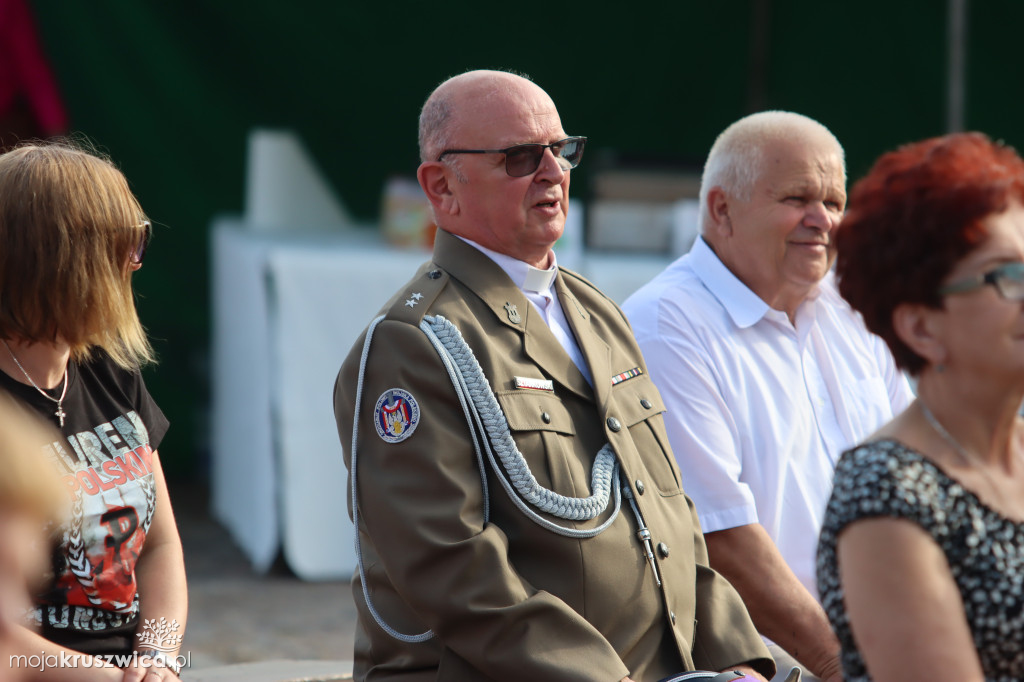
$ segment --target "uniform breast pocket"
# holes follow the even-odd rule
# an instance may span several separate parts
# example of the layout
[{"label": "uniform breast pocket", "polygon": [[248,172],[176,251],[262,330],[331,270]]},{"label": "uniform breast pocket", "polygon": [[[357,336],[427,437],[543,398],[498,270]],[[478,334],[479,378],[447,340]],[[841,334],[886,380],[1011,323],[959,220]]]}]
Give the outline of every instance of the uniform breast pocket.
[{"label": "uniform breast pocket", "polygon": [[666,409],[659,393],[648,375],[641,375],[622,382],[612,388],[613,410],[619,415],[619,419],[629,428],[630,434],[651,479],[663,496],[677,495],[682,493],[679,471],[670,447],[662,416]]},{"label": "uniform breast pocket", "polygon": [[572,456],[576,431],[573,421],[567,408],[555,394],[538,391],[515,390],[495,393],[507,422],[514,441],[540,485],[561,494],[572,495],[586,494],[590,471],[584,472],[576,458]]}]

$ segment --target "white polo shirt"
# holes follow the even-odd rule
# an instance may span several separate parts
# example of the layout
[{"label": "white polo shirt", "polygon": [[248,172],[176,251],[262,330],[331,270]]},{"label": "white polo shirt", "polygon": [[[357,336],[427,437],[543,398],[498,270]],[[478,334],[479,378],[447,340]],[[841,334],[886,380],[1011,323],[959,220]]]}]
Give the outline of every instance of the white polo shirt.
[{"label": "white polo shirt", "polygon": [[763,525],[798,578],[815,597],[815,551],[824,511],[830,493],[834,466],[844,449],[856,444],[903,410],[914,399],[909,384],[881,339],[867,332],[859,315],[839,295],[831,272],[797,309],[794,326],[785,313],[771,308],[728,270],[702,238],[697,240],[692,249],[632,296],[623,307],[632,324],[652,376],[668,408],[664,419],[686,491],[695,503],[704,533],[755,523]]}]

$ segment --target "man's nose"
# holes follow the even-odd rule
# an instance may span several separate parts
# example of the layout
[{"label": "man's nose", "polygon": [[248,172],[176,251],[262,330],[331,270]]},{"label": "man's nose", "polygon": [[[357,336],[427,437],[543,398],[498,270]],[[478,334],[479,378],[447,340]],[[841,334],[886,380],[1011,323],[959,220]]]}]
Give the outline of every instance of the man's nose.
[{"label": "man's nose", "polygon": [[834,228],[838,221],[838,217],[827,207],[823,201],[813,201],[807,204],[807,208],[804,219],[804,224],[822,231],[827,232]]},{"label": "man's nose", "polygon": [[562,165],[566,163],[549,148],[545,148],[537,171],[534,178],[551,182],[554,184],[559,184],[564,180],[565,174],[570,170]]}]

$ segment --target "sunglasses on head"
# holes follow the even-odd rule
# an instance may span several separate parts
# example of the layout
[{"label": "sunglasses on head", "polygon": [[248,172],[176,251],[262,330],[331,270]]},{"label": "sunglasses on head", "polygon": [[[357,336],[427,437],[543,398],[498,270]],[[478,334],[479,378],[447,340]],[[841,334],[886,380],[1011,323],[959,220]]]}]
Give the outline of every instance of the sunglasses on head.
[{"label": "sunglasses on head", "polygon": [[940,288],[938,293],[943,296],[953,294],[969,292],[987,285],[993,285],[1001,297],[1010,301],[1024,301],[1024,263],[1016,262],[1010,262],[999,266],[987,272],[952,283]]},{"label": "sunglasses on head", "polygon": [[131,254],[131,263],[138,265],[142,264],[146,251],[152,236],[152,226],[150,220],[144,220],[134,227],[138,228],[142,228],[142,233],[138,242]]},{"label": "sunglasses on head", "polygon": [[499,153],[505,155],[505,170],[510,177],[522,177],[532,174],[538,169],[545,150],[550,148],[562,170],[567,171],[577,167],[581,159],[587,137],[568,137],[550,144],[540,144],[532,143],[515,145],[501,149],[447,149],[438,156],[437,161],[441,161],[448,154],[482,154]]}]

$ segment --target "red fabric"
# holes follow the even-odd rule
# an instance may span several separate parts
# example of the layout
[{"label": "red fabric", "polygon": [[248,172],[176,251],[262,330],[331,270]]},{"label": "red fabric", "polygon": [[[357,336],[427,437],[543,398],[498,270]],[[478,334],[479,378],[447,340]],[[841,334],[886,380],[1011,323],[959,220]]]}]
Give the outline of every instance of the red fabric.
[{"label": "red fabric", "polygon": [[67,116],[54,77],[42,52],[33,20],[25,0],[0,0],[0,117],[9,114],[16,105],[19,94],[28,103],[39,134],[46,136],[63,133],[67,128]]}]

